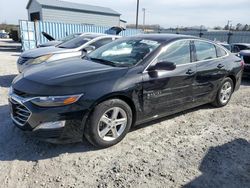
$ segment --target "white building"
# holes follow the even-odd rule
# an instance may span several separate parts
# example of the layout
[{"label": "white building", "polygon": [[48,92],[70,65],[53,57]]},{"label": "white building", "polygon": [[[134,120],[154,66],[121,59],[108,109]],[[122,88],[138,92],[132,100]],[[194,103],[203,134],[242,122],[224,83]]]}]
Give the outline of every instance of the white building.
[{"label": "white building", "polygon": [[109,8],[105,7],[95,6],[83,4],[73,3],[64,1],[54,0],[29,0],[26,8],[28,11],[28,17],[30,21],[41,20],[41,21],[58,22],[62,23],[81,24],[86,24],[111,27],[112,26],[120,26],[120,18],[121,14]]}]

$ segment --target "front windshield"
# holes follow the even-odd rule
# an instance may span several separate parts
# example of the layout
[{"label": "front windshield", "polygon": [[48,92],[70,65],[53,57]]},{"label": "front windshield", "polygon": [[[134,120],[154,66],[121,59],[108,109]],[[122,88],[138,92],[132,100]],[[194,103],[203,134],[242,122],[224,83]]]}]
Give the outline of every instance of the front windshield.
[{"label": "front windshield", "polygon": [[153,51],[161,44],[157,41],[145,39],[131,39],[123,40],[121,39],[106,45],[96,50],[90,54],[87,58],[89,58],[94,61],[102,63],[108,63],[114,66],[131,66],[136,64],[143,59]]},{"label": "front windshield", "polygon": [[67,36],[60,39],[59,40],[59,41],[66,42],[75,38],[79,37],[80,35],[80,33],[74,33],[76,34],[72,34]]},{"label": "front windshield", "polygon": [[77,48],[83,45],[93,39],[95,37],[87,36],[83,36],[85,35],[78,37],[68,41],[64,42],[57,46],[60,48],[65,48],[70,49]]}]

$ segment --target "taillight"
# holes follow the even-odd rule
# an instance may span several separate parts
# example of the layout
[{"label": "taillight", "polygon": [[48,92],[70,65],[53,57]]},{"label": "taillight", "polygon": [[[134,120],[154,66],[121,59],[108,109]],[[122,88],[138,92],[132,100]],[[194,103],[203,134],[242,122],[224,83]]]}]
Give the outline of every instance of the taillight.
[{"label": "taillight", "polygon": [[244,68],[245,64],[243,57],[242,55],[241,57],[241,67]]}]

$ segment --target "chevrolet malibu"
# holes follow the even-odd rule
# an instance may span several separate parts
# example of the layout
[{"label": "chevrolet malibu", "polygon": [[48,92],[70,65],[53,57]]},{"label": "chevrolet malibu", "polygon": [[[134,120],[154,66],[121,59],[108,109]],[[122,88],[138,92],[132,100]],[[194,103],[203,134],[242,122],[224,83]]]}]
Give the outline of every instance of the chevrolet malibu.
[{"label": "chevrolet malibu", "polygon": [[213,42],[189,36],[151,34],[123,38],[101,47],[83,58],[74,58],[62,60],[36,66],[26,71],[15,78],[10,89],[9,96],[12,120],[16,126],[38,138],[52,142],[71,139],[76,137],[82,139],[84,135],[90,143],[101,148],[109,147],[121,141],[133,126],[211,102],[215,107],[222,107],[228,104],[233,93],[240,88],[243,66],[241,59],[230,53],[227,49]]}]

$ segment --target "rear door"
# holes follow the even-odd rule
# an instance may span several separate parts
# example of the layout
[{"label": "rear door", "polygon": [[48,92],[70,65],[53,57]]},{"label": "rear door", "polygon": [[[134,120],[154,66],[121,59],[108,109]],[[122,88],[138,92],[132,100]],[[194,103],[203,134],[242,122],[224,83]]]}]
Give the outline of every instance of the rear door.
[{"label": "rear door", "polygon": [[197,73],[194,85],[194,100],[199,103],[203,103],[210,102],[212,99],[223,78],[225,77],[227,71],[226,70],[226,66],[227,66],[226,62],[227,52],[223,49],[209,42],[200,40],[195,40],[194,42],[195,50],[195,54],[197,69]]},{"label": "rear door", "polygon": [[192,87],[196,73],[196,66],[191,61],[191,49],[190,40],[185,40],[181,41],[175,42],[171,45],[163,52],[159,56],[152,64],[152,66],[160,62],[171,62],[176,64],[176,69],[169,71],[159,71],[155,74],[150,74],[150,72],[146,71],[143,74],[143,90],[144,106],[144,110],[145,116],[150,117],[157,116],[162,114],[167,115],[185,108],[185,106],[193,100],[192,91]]}]

